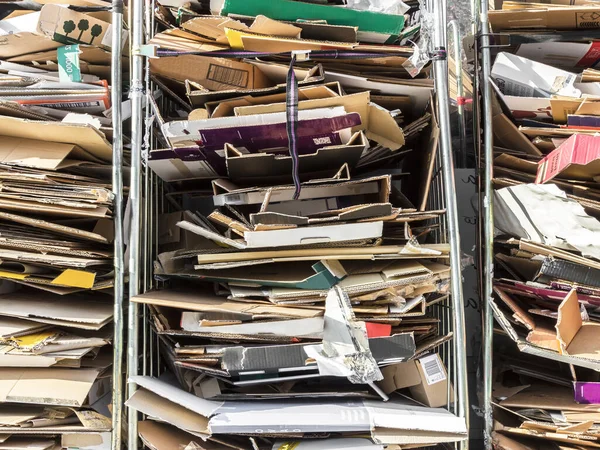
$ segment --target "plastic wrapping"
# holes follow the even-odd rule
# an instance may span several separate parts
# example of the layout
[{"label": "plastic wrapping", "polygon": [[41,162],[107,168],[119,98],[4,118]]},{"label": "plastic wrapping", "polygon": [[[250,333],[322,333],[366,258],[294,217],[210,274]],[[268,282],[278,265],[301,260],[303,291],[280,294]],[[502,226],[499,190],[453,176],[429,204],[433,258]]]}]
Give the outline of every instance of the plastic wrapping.
[{"label": "plastic wrapping", "polygon": [[430,38],[433,34],[434,20],[434,15],[426,9],[426,4],[423,0],[419,0],[420,12],[420,34],[417,44],[409,40],[408,42],[412,44],[414,51],[413,55],[403,63],[403,67],[407,70],[409,74],[413,77],[417,76],[423,68],[430,60]]}]

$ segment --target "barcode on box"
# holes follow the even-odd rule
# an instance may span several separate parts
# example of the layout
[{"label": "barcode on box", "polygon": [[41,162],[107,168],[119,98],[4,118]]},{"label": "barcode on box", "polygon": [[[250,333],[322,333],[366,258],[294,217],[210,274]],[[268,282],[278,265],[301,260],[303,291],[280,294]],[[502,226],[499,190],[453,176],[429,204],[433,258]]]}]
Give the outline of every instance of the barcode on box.
[{"label": "barcode on box", "polygon": [[226,197],[226,201],[229,202],[237,202],[241,200],[241,195],[239,194],[227,194]]},{"label": "barcode on box", "polygon": [[103,103],[99,101],[91,101],[89,102],[70,102],[66,103],[60,102],[47,103],[43,104],[38,104],[38,106],[54,108],[58,107],[59,108],[70,108],[74,109],[77,108],[81,108],[98,107],[103,106]]},{"label": "barcode on box", "polygon": [[208,72],[207,79],[213,81],[233,86],[246,88],[248,84],[249,75],[248,71],[218,65],[210,63]]},{"label": "barcode on box", "polygon": [[433,354],[422,358],[419,360],[423,369],[423,370],[427,384],[430,385],[446,380],[446,375],[441,362],[437,354]]}]

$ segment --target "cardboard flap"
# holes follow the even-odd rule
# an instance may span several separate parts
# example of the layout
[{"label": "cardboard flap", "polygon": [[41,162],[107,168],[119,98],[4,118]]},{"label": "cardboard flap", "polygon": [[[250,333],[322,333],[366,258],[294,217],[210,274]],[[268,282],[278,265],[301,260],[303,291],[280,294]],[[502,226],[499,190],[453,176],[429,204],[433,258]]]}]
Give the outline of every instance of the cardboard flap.
[{"label": "cardboard flap", "polygon": [[177,386],[174,386],[158,379],[144,376],[132,376],[130,381],[152,393],[176,403],[193,412],[205,418],[210,418],[224,403],[211,401],[199,398],[192,394],[185,392]]},{"label": "cardboard flap", "polygon": [[568,354],[567,349],[581,328],[583,323],[582,321],[579,303],[576,291],[573,288],[561,303],[558,309],[558,318],[556,326],[557,336],[560,342],[561,353]]},{"label": "cardboard flap", "polygon": [[207,41],[222,44],[227,44],[227,40],[225,34],[225,28],[238,29],[243,30],[248,28],[248,26],[241,22],[227,17],[217,16],[199,16],[186,21],[181,25],[183,29],[191,32],[206,39]]},{"label": "cardboard flap", "polygon": [[[158,418],[162,421],[173,424],[179,429],[201,436],[206,436],[211,434],[208,428],[208,418],[203,417],[172,401],[167,397],[160,396],[146,389],[139,389],[129,398],[125,404],[130,408],[152,417]],[[181,393],[186,394],[182,389],[176,389]]]},{"label": "cardboard flap", "polygon": [[218,445],[202,441],[197,437],[191,434],[164,423],[157,422],[152,420],[139,421],[138,427],[141,440],[152,450],[167,450],[182,449],[190,447],[195,448],[200,445],[198,442],[202,442],[202,446],[207,450],[217,450]]},{"label": "cardboard flap", "polygon": [[397,124],[390,112],[374,103],[370,103],[368,108],[369,114],[368,126],[366,134],[368,138],[392,150],[396,150],[402,147],[405,142],[403,133],[401,129]]},{"label": "cardboard flap", "polygon": [[288,37],[295,38],[299,38],[302,31],[302,29],[289,23],[286,23],[271,19],[263,15],[257,15],[249,30],[254,33],[266,35]]},{"label": "cardboard flap", "polygon": [[523,135],[515,125],[503,114],[498,114],[493,119],[493,125],[495,141],[496,145],[521,151],[527,154],[536,155],[542,155],[541,151],[531,143],[527,137]]},{"label": "cardboard flap", "polygon": [[112,159],[112,146],[106,139],[103,133],[90,125],[82,124],[73,124],[61,122],[50,122],[34,121],[4,116],[0,116],[0,136],[4,136],[16,138],[27,139],[75,145],[88,152],[96,158],[109,163]]}]

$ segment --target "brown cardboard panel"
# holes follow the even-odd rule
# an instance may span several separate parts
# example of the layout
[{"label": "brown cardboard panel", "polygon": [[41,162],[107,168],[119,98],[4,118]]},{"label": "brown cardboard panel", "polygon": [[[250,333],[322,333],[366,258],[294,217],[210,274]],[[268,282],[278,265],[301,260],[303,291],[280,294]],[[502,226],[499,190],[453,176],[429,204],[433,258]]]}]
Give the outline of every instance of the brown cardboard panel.
[{"label": "brown cardboard panel", "polygon": [[153,74],[181,82],[193,82],[210,91],[260,89],[271,87],[273,83],[254,65],[223,58],[215,58],[193,55],[182,55],[174,57],[163,57],[156,59],[150,59],[150,67]]},{"label": "brown cardboard panel", "polygon": [[494,165],[507,168],[526,173],[531,174],[536,174],[538,165],[536,161],[533,161],[517,157],[515,156],[504,153],[494,158]]},{"label": "brown cardboard panel", "polygon": [[45,36],[26,32],[20,32],[22,33],[17,33],[0,36],[0,58],[7,59],[16,57],[30,53],[46,51],[58,48],[61,44],[53,41],[49,38]]},{"label": "brown cardboard panel", "polygon": [[241,22],[228,17],[216,16],[200,16],[185,21],[182,25],[183,29],[202,37],[211,42],[214,42],[223,45],[227,45],[227,39],[225,35],[225,28],[244,30],[248,29],[248,26]]},{"label": "brown cardboard panel", "polygon": [[[64,162],[67,158],[102,163],[102,160],[95,157],[91,154],[72,144],[66,144],[46,141],[3,136],[0,140],[0,161],[5,164],[13,164],[21,166],[52,170],[58,170],[65,166]],[[72,165],[68,161],[67,166]]]},{"label": "brown cardboard panel", "polygon": [[27,403],[62,406],[82,406],[99,374],[97,370],[87,369],[74,370],[53,368],[47,369],[14,369],[0,368],[0,402]]},{"label": "brown cardboard panel", "polygon": [[195,449],[202,450],[218,450],[220,447],[216,444],[209,442],[202,441],[202,439],[168,424],[150,420],[139,421],[138,425],[140,437],[146,446],[153,450],[168,450],[183,449],[190,445]]},{"label": "brown cardboard panel", "polygon": [[103,133],[90,125],[65,123],[61,122],[42,122],[3,116],[0,116],[0,136],[6,136],[16,138],[40,140],[75,145],[103,161],[110,162],[112,159],[112,146],[106,139]]},{"label": "brown cardboard panel", "polygon": [[534,155],[543,155],[519,130],[504,114],[498,114],[493,119],[493,123],[495,144],[507,148],[521,151],[524,153]]},{"label": "brown cardboard panel", "polygon": [[265,51],[280,53],[302,50],[324,50],[329,49],[350,50],[356,47],[356,43],[325,41],[316,41],[305,39],[257,34],[241,30],[232,30],[226,29],[226,35],[230,45],[233,49],[240,50],[264,52]]},{"label": "brown cardboard panel", "polygon": [[[91,330],[98,330],[111,321],[113,313],[112,303],[87,296],[79,296],[73,295],[66,298],[58,295],[48,294],[41,296],[36,291],[24,291],[0,295],[0,309],[2,316],[24,319],[46,324]],[[80,304],[85,304],[86,308],[81,308]]]},{"label": "brown cardboard panel", "polygon": [[580,6],[571,6],[563,8],[544,8],[524,10],[498,10],[489,12],[489,20],[494,32],[505,30],[524,29],[538,29],[559,30],[582,29],[595,29],[600,28],[600,24],[596,16],[600,13],[600,9],[596,7]]},{"label": "brown cardboard panel", "polygon": [[588,359],[600,360],[600,324],[593,322],[583,322],[581,316],[579,301],[578,300],[576,290],[573,288],[560,305],[558,311],[558,318],[556,326],[557,337],[561,345],[561,353],[577,356]]},{"label": "brown cardboard panel", "polygon": [[[348,166],[345,165],[335,176],[329,179],[313,180],[303,183],[299,198],[299,200],[324,199],[345,196],[359,196],[356,198],[362,198],[362,202],[383,203],[388,203],[391,190],[391,177],[386,175],[360,179],[348,180]],[[269,203],[288,202],[292,201],[295,190],[294,185],[283,185],[268,187],[261,187],[241,188],[228,180],[219,180],[212,181],[214,194],[213,199],[216,206],[221,206],[227,204],[237,205],[242,204],[262,204],[269,193]],[[338,174],[344,176],[338,178]]]},{"label": "brown cardboard panel", "polygon": [[[248,60],[257,70],[249,72],[257,75],[257,79],[261,83],[253,83],[261,87],[251,87],[249,83],[236,82],[243,80],[231,79],[236,83],[228,86],[224,85],[221,90],[213,89],[199,81],[194,81],[190,78],[185,80],[187,95],[193,107],[202,107],[208,102],[213,102],[247,95],[258,96],[285,93],[286,89],[286,77],[289,67],[284,64],[266,63],[256,60]],[[310,69],[295,67],[294,71],[297,77],[299,87],[317,84],[323,82],[325,78],[323,68],[319,63]],[[230,71],[219,71],[218,73],[226,74]],[[246,83],[246,87],[239,86]],[[246,66],[244,70],[249,70]]]},{"label": "brown cardboard panel", "polygon": [[600,413],[600,405],[591,405],[579,404],[575,402],[572,388],[553,385],[538,384],[519,392],[511,397],[499,403],[502,406],[512,408],[532,408],[565,411],[573,411],[593,413]]},{"label": "brown cardboard panel", "polygon": [[136,410],[165,422],[173,424],[178,428],[195,434],[199,436],[203,435],[207,437],[210,433],[208,427],[208,420],[176,403],[168,400],[145,389],[139,389],[127,400],[126,405]]},{"label": "brown cardboard panel", "polygon": [[[307,260],[336,259],[420,259],[424,257],[431,257],[431,255],[413,253],[406,251],[404,246],[382,246],[370,247],[365,246],[361,247],[341,247],[322,249],[318,248],[312,249],[301,249],[266,251],[250,251],[220,254],[198,254],[198,263],[244,261],[256,261],[260,260],[277,261],[294,261],[302,259]],[[425,244],[420,247],[425,251],[431,251],[440,252],[439,257],[447,257],[449,249],[448,244]]]},{"label": "brown cardboard panel", "polygon": [[149,42],[149,44],[157,45],[161,48],[182,51],[205,52],[224,50],[228,49],[226,47],[209,43],[190,39],[188,36],[195,36],[180,29],[172,29],[159,33],[155,34]]},{"label": "brown cardboard panel", "polygon": [[511,437],[505,435],[495,431],[492,434],[493,445],[499,450],[541,450],[541,446],[523,443]]},{"label": "brown cardboard panel", "polygon": [[586,448],[600,448],[600,443],[595,442],[588,439],[580,439],[575,435],[570,435],[555,433],[530,430],[520,428],[504,427],[503,432],[509,433],[524,438],[530,438],[541,439],[574,445],[585,445]]},{"label": "brown cardboard panel", "polygon": [[497,287],[494,287],[494,291],[503,302],[512,310],[514,318],[528,329],[533,331],[536,327],[536,324],[532,316],[519,306],[517,302],[514,301],[509,294]]},{"label": "brown cardboard panel", "polygon": [[[258,93],[254,94],[250,93],[242,96],[208,102],[204,106],[211,117],[216,118],[220,117],[233,116],[235,108],[240,107],[246,107],[256,105],[268,105],[274,103],[284,102],[286,98],[285,92],[280,92],[265,94]],[[298,86],[298,97],[300,101],[305,100],[334,97],[342,95],[341,86],[336,82],[323,84],[303,86]]]},{"label": "brown cardboard panel", "polygon": [[248,30],[254,33],[265,35],[289,37],[294,38],[299,38],[303,29],[289,23],[274,20],[262,15],[258,15]]},{"label": "brown cardboard panel", "polygon": [[191,311],[210,312],[233,312],[247,314],[250,318],[254,315],[272,314],[275,316],[281,316],[302,318],[317,317],[322,316],[322,311],[297,308],[281,307],[277,307],[261,303],[239,302],[225,300],[221,297],[207,293],[200,293],[182,292],[170,290],[163,290],[159,291],[152,291],[132,298],[133,302],[178,308],[180,308]]},{"label": "brown cardboard panel", "polygon": [[[108,243],[112,241],[112,238],[108,238],[110,235],[104,232],[98,233],[99,229],[92,232],[65,225],[63,225],[47,221],[10,213],[0,211],[0,219],[20,224],[26,225],[43,230],[51,231],[58,234],[73,237],[78,239],[101,243]],[[112,227],[112,220],[106,220],[106,226]]]}]

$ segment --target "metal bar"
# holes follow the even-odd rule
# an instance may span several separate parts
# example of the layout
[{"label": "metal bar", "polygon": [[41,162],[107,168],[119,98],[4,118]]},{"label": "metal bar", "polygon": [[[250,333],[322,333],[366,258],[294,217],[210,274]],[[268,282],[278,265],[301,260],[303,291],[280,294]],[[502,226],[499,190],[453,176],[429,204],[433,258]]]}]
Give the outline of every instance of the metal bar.
[{"label": "metal bar", "polygon": [[458,123],[460,143],[460,151],[456,154],[461,157],[457,159],[457,165],[460,167],[466,167],[467,165],[466,138],[467,139],[466,133],[465,106],[463,79],[462,59],[461,46],[461,39],[458,21],[454,20],[449,22],[447,27],[451,29],[453,38],[453,50],[454,56],[456,85],[457,97],[456,99],[457,103]]},{"label": "metal bar", "polygon": [[[143,0],[133,0],[130,5],[131,15],[130,29],[131,33],[131,77],[130,96],[132,112],[131,119],[131,177],[129,198],[131,203],[130,242],[129,249],[129,293],[130,299],[139,294],[141,280],[140,259],[141,244],[140,240],[141,218],[141,155],[144,129],[142,104],[144,88],[143,78],[144,58],[139,52],[143,42]],[[139,308],[137,304],[130,301],[128,321],[128,376],[137,375],[139,371]],[[136,410],[128,409],[128,450],[138,450],[138,416]],[[128,382],[129,396],[135,391],[136,387],[134,383]]]},{"label": "metal bar", "polygon": [[112,190],[114,197],[114,312],[113,362],[112,423],[111,450],[120,450],[122,439],[123,387],[124,311],[124,245],[123,222],[123,133],[121,104],[122,104],[122,38],[123,18],[123,0],[112,0],[112,26],[113,31],[111,45],[113,50],[111,54],[111,95],[113,136],[112,171]]},{"label": "metal bar", "polygon": [[[451,287],[454,323],[453,323],[456,352],[454,356],[456,361],[457,391],[457,415],[464,418],[469,430],[469,403],[468,399],[466,345],[464,310],[461,270],[461,254],[453,159],[451,144],[451,133],[449,107],[448,82],[448,69],[446,53],[446,32],[447,28],[444,19],[444,12],[446,8],[446,0],[434,0],[432,11],[434,15],[433,38],[433,62],[436,92],[438,103],[438,116],[440,131],[440,147],[445,200],[447,211],[448,238],[450,243]],[[463,441],[459,447],[463,449],[468,449],[468,441]]]},{"label": "metal bar", "polygon": [[481,30],[482,80],[483,159],[483,170],[481,174],[483,187],[483,196],[481,205],[483,224],[483,234],[481,244],[483,251],[483,258],[482,262],[483,274],[481,298],[483,303],[482,338],[483,364],[483,391],[484,439],[486,448],[492,448],[492,434],[493,420],[492,396],[493,332],[494,321],[490,303],[492,299],[493,281],[493,238],[494,234],[493,219],[493,188],[492,184],[493,172],[493,141],[492,118],[492,93],[490,81],[491,60],[490,51],[490,32],[487,12],[489,7],[489,0],[481,0]]}]

